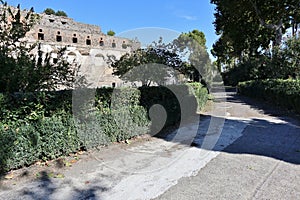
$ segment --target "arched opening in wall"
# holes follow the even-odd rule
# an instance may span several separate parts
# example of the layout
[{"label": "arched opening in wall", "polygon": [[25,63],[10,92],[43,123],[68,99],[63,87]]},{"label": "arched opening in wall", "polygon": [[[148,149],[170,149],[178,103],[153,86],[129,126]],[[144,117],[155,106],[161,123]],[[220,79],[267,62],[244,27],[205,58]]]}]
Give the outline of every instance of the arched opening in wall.
[{"label": "arched opening in wall", "polygon": [[42,29],[39,29],[38,38],[38,40],[44,40],[44,34]]},{"label": "arched opening in wall", "polygon": [[123,41],[122,46],[123,49],[126,49],[127,47],[127,45],[125,41]]},{"label": "arched opening in wall", "polygon": [[117,47],[116,46],[115,40],[113,40],[112,45],[113,48]]},{"label": "arched opening in wall", "polygon": [[86,45],[91,45],[91,41],[90,36],[87,36],[86,43]]},{"label": "arched opening in wall", "polygon": [[104,60],[104,55],[102,54],[96,54],[95,57],[98,58],[103,58]]},{"label": "arched opening in wall", "polygon": [[100,44],[100,46],[104,46],[104,43],[103,38],[100,38],[99,46]]},{"label": "arched opening in wall", "polygon": [[56,40],[58,42],[62,42],[62,36],[60,35],[60,31],[57,31]]},{"label": "arched opening in wall", "polygon": [[72,42],[74,43],[78,43],[77,35],[75,34],[73,34]]},{"label": "arched opening in wall", "polygon": [[88,50],[86,49],[87,50],[81,49],[83,50],[79,50],[79,53],[83,56],[89,56],[90,54]]},{"label": "arched opening in wall", "polygon": [[71,56],[76,56],[76,53],[72,52],[69,52],[68,55]]},{"label": "arched opening in wall", "polygon": [[56,41],[58,42],[62,42],[62,36],[58,35],[56,37]]}]

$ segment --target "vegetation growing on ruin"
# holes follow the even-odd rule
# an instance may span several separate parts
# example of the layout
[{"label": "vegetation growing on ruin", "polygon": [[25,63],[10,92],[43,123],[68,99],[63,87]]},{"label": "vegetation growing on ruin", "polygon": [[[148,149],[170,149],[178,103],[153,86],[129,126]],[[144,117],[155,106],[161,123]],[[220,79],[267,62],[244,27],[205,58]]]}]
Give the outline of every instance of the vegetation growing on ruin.
[{"label": "vegetation growing on ruin", "polygon": [[116,33],[112,30],[108,30],[110,31],[107,31],[107,35],[112,36],[116,35],[114,34]]},{"label": "vegetation growing on ruin", "polygon": [[52,15],[61,16],[68,17],[67,13],[65,11],[61,11],[61,10],[56,11],[51,8],[47,8],[42,12],[48,15]]}]

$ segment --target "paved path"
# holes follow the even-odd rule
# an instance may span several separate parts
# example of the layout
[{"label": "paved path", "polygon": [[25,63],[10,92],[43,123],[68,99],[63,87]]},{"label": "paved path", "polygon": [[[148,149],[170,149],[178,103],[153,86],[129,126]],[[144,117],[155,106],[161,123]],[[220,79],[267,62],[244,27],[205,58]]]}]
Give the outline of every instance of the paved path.
[{"label": "paved path", "polygon": [[197,175],[181,179],[176,186],[172,187],[156,199],[242,199],[300,199],[300,130],[299,123],[294,119],[282,116],[278,117],[272,116],[272,114],[278,115],[278,112],[266,107],[265,111],[270,114],[262,114],[261,106],[257,106],[257,104],[248,105],[249,101],[244,101],[232,94],[228,96],[227,109],[228,115],[237,117],[238,122],[242,118],[250,118],[250,121],[244,129],[241,137],[232,144],[226,148],[214,159],[201,169]]},{"label": "paved path", "polygon": [[126,199],[267,199],[297,199],[300,195],[300,130],[298,122],[292,118],[271,116],[273,111],[265,110],[269,114],[265,114],[254,103],[250,105],[242,99],[236,97],[233,92],[216,91],[216,102],[211,111],[201,116],[201,122],[197,116],[187,124],[180,127],[179,131],[174,132],[163,138],[149,138],[127,145],[115,145],[92,152],[70,168],[60,171],[66,177],[62,179],[48,178],[43,172],[38,180],[26,181],[20,178],[20,183],[12,181],[8,182],[2,181],[0,195],[0,199]]}]

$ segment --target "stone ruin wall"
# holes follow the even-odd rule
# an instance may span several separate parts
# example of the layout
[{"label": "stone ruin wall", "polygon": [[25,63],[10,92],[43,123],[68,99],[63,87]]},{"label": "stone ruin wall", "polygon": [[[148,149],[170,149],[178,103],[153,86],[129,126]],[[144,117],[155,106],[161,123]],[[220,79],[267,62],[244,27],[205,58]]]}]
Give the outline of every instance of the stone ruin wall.
[{"label": "stone ruin wall", "polygon": [[[126,38],[122,38],[113,36],[109,36],[101,32],[100,26],[86,24],[77,22],[70,18],[51,15],[41,14],[41,18],[37,25],[36,25],[28,32],[26,36],[29,42],[34,42],[38,41],[42,46],[42,50],[45,52],[55,52],[57,48],[67,47],[66,53],[69,61],[75,60],[80,66],[80,71],[81,75],[85,75],[91,87],[114,86],[114,85],[119,86],[124,82],[117,77],[112,75],[112,70],[106,62],[108,56],[114,56],[118,59],[124,54],[140,48],[140,42],[132,41]],[[52,55],[55,59],[55,54]]]}]

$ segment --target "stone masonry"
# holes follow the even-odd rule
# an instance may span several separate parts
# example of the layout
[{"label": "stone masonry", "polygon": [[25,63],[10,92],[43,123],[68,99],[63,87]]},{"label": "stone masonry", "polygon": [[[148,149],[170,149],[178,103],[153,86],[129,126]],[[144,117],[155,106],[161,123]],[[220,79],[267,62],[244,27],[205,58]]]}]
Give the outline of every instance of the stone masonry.
[{"label": "stone masonry", "polygon": [[129,53],[140,47],[140,43],[129,39],[107,35],[102,32],[99,26],[81,23],[77,22],[70,18],[52,15],[40,14],[41,18],[35,26],[27,33],[26,37],[28,41],[33,43],[38,41],[41,45],[42,50],[46,53],[52,53],[53,60],[56,58],[55,53],[60,48],[67,47],[66,55],[69,61],[75,60],[80,66],[80,71],[81,75],[85,75],[88,80],[88,82],[92,87],[113,86],[117,86],[122,85],[122,81],[119,78],[112,75],[112,70],[107,63],[108,56],[113,56],[118,59],[125,53]]}]

